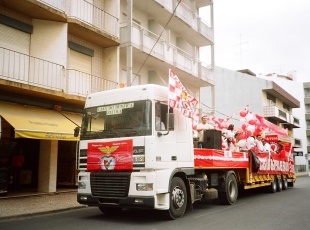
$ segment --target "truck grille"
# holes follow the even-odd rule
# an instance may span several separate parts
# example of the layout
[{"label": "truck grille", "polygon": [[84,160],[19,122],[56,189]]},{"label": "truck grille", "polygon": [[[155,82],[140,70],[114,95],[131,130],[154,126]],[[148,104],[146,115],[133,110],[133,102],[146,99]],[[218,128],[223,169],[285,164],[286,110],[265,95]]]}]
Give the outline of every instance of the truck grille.
[{"label": "truck grille", "polygon": [[111,173],[101,172],[90,173],[91,187],[91,188],[93,196],[96,196],[104,198],[123,198],[128,196],[129,187],[130,181],[130,172],[115,172]]}]

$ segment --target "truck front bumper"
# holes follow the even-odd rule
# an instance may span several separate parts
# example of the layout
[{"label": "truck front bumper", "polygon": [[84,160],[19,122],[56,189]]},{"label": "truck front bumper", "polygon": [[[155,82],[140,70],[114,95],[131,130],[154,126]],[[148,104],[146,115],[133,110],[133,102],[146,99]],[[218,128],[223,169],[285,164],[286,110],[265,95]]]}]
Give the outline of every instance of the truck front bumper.
[{"label": "truck front bumper", "polygon": [[129,197],[118,199],[113,198],[113,199],[99,197],[95,197],[89,194],[77,194],[77,201],[78,203],[87,205],[92,206],[118,207],[143,208],[150,209],[154,209],[155,203],[155,198],[153,197]]}]

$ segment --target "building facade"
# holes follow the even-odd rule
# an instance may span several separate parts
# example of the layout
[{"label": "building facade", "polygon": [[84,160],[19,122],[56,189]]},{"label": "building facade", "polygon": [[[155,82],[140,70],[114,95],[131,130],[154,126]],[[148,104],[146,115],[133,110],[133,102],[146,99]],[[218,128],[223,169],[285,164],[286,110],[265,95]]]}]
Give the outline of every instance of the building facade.
[{"label": "building facade", "polygon": [[[121,0],[26,0],[20,1],[0,0],[0,132],[0,194],[5,194],[13,189],[14,178],[12,165],[14,156],[22,148],[24,155],[23,169],[20,176],[22,189],[30,189],[41,192],[55,192],[59,187],[75,185],[76,174],[75,165],[75,151],[78,138],[73,137],[73,129],[79,126],[86,96],[90,93],[121,87],[149,83],[168,85],[168,68],[173,69],[187,89],[198,98],[200,86],[212,86],[214,82],[214,55],[213,6],[211,0],[182,1],[170,0]],[[200,47],[209,47],[209,64],[200,61]],[[207,7],[210,17],[209,22],[203,21],[199,15],[201,7]]]},{"label": "building facade", "polygon": [[304,101],[305,111],[305,115],[306,129],[305,127],[306,133],[306,141],[307,149],[305,157],[306,157],[308,170],[310,173],[310,84],[309,82],[305,82],[303,85],[304,91]]}]

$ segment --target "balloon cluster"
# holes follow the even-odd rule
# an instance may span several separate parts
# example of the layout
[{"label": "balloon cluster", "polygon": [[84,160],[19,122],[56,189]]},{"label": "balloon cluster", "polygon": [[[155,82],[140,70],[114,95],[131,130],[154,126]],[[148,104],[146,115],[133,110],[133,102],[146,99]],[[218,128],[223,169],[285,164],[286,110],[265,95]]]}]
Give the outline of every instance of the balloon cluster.
[{"label": "balloon cluster", "polygon": [[254,145],[255,140],[252,136],[256,136],[261,133],[264,129],[261,122],[257,117],[256,115],[255,115],[246,108],[244,110],[239,111],[241,125],[241,129],[238,131],[239,135],[239,139],[238,146],[242,148],[247,147],[247,149],[251,149],[255,144]]}]

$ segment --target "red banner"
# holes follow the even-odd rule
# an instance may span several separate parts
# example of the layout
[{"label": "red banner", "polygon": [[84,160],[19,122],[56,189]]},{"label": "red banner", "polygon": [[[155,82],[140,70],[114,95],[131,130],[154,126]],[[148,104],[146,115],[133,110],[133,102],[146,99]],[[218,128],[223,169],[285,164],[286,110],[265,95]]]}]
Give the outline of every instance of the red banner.
[{"label": "red banner", "polygon": [[[194,153],[194,164],[196,168],[250,168],[250,161],[248,153],[227,151],[210,149],[201,149],[195,148]],[[259,159],[259,168],[257,174],[287,174],[294,173],[294,164],[293,160],[289,157],[285,159],[278,154],[273,154],[269,155],[266,151],[266,153],[256,153],[256,155]]]},{"label": "red banner", "polygon": [[132,154],[133,156],[133,144],[132,140],[124,140],[122,141],[102,142],[98,142],[88,143],[87,169],[89,171],[99,171],[103,170],[105,171],[112,170],[116,171],[127,170],[133,170]]},{"label": "red banner", "polygon": [[248,155],[247,153],[239,152],[235,152],[219,150],[209,149],[198,149],[198,148],[194,150],[194,163],[195,167],[200,168],[208,167],[225,168],[247,168],[249,165]]},{"label": "red banner", "polygon": [[282,158],[281,158],[280,154],[272,154],[271,153],[270,158],[268,153],[258,153],[255,155],[259,158],[260,164],[258,174],[279,174],[286,173],[284,174],[294,173],[294,165],[293,161],[289,157],[289,160]]}]

